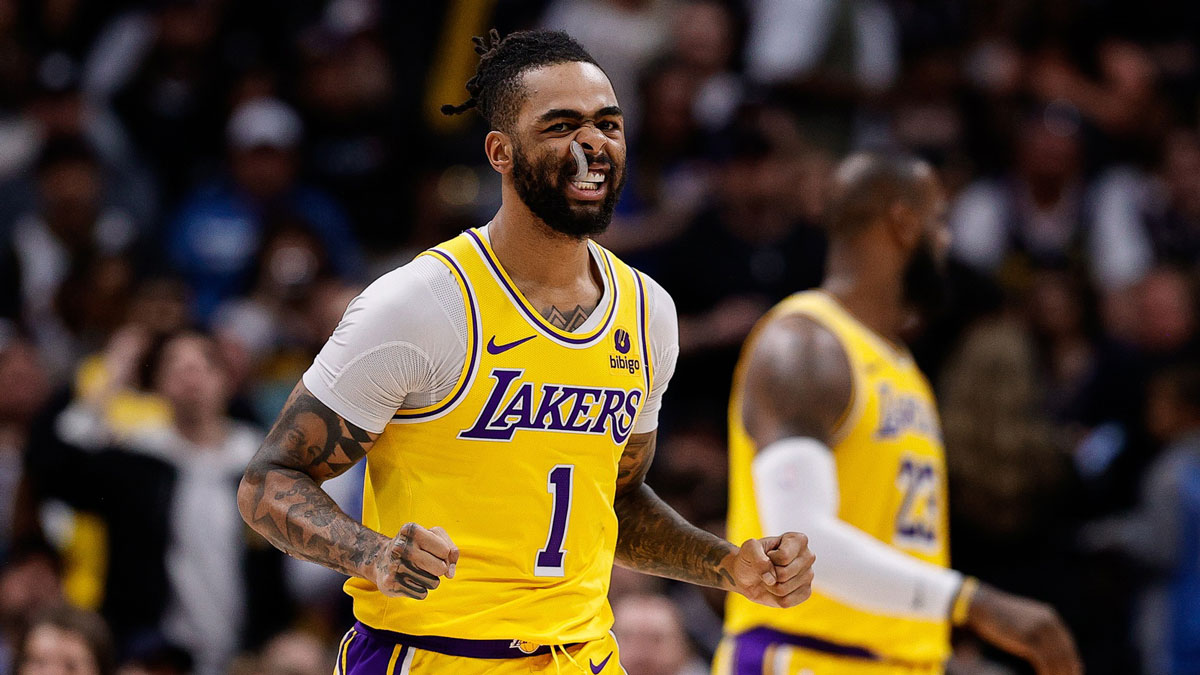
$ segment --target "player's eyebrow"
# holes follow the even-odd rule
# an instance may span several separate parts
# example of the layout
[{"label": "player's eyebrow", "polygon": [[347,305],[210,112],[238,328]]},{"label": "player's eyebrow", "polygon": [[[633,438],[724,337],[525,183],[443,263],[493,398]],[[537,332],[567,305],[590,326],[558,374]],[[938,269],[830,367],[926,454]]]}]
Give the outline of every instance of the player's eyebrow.
[{"label": "player's eyebrow", "polygon": [[540,124],[551,121],[555,119],[564,119],[581,120],[585,117],[580,111],[569,109],[551,109],[538,117],[537,120]]},{"label": "player's eyebrow", "polygon": [[[540,124],[557,119],[583,120],[585,116],[582,112],[572,109],[551,109],[538,117],[536,121]],[[593,116],[599,118],[601,117],[624,116],[619,106],[607,106],[598,110]]]}]

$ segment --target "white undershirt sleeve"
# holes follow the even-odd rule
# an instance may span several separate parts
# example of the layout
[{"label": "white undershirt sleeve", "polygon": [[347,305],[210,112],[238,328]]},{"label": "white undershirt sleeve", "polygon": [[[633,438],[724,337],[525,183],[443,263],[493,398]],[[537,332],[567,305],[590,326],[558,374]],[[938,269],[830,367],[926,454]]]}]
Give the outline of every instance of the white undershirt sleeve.
[{"label": "white undershirt sleeve", "polygon": [[422,257],[379,278],[350,303],[338,326],[302,378],[305,385],[317,399],[351,423],[371,433],[381,433],[398,409],[431,405],[452,389],[460,373],[466,348],[465,312],[461,294],[448,268],[434,257]]},{"label": "white undershirt sleeve", "polygon": [[[304,384],[315,397],[349,422],[373,433],[381,433],[398,410],[430,406],[451,393],[461,373],[467,349],[466,316],[462,294],[449,269],[434,257],[422,257],[379,278],[350,303],[341,321],[303,377]],[[678,354],[677,316],[673,300],[659,284],[646,277],[647,314],[653,384],[632,433],[646,433],[657,429],[661,399],[673,374]]]},{"label": "white undershirt sleeve", "polygon": [[769,535],[798,530],[809,537],[811,550],[816,554],[814,589],[862,611],[902,617],[935,620],[946,620],[963,578],[960,573],[933,565],[898,551],[838,518],[839,495],[834,457],[828,447],[815,439],[794,437],[778,441],[762,449],[755,458],[752,469],[756,496],[764,532]]},{"label": "white undershirt sleeve", "polygon": [[650,344],[651,364],[653,379],[651,389],[634,426],[633,433],[648,433],[657,429],[662,398],[674,373],[679,351],[677,311],[673,300],[662,286],[648,276],[642,275],[646,283],[647,315],[647,339]]}]

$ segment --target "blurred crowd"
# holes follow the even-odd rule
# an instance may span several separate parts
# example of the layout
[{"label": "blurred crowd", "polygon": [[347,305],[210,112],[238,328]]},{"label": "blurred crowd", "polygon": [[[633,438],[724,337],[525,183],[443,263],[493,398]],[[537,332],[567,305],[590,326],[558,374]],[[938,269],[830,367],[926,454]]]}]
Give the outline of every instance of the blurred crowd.
[{"label": "blurred crowd", "polygon": [[[453,0],[258,0],[0,0],[0,673],[313,675],[326,672],[350,611],[337,574],[283,557],[241,524],[234,498],[239,474],[296,381],[363,284],[496,211],[500,180],[483,161],[479,120],[441,117],[438,105],[459,102],[477,61],[468,39],[488,28],[561,27],[581,41],[608,72],[628,119],[630,180],[604,244],[663,283],[679,305],[681,358],[667,401],[651,484],[690,520],[722,532],[726,489],[724,410],[739,345],[761,312],[789,293],[821,283],[825,240],[820,228],[833,164],[852,148],[908,150],[932,161],[950,192],[953,243],[945,308],[912,343],[940,396],[950,472],[953,558],[957,567],[1010,590],[1052,602],[1070,622],[1092,675],[1200,673],[1200,334],[1200,5],[1180,0]],[[615,570],[612,591],[624,666],[631,675],[702,674],[720,633],[720,594]],[[950,671],[961,675],[1027,672],[962,635]],[[326,484],[348,513],[360,508],[361,469]]]}]

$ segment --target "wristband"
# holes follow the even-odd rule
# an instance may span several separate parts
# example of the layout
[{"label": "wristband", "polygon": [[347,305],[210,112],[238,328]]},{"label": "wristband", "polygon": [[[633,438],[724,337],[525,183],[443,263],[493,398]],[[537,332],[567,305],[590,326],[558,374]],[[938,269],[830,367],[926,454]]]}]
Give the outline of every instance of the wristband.
[{"label": "wristband", "polygon": [[972,576],[966,576],[963,581],[953,604],[951,615],[951,623],[955,626],[961,626],[966,622],[971,604],[979,588],[980,583],[978,579]]}]

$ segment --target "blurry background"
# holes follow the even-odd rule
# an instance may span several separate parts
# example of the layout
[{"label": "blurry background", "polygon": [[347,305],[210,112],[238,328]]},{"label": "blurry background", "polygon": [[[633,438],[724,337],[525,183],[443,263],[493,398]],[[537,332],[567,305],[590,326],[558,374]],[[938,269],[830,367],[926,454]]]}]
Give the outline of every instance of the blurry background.
[{"label": "blurry background", "polygon": [[[950,306],[913,348],[940,393],[950,471],[955,566],[1010,590],[1052,602],[1072,625],[1092,674],[1196,673],[1163,664],[1200,648],[1200,376],[1196,368],[1200,208],[1200,3],[1155,0],[447,0],[443,2],[227,0],[0,0],[0,628],[0,672],[41,673],[48,663],[76,663],[77,673],[324,674],[350,617],[335,574],[282,557],[243,527],[233,502],[237,479],[288,392],[363,284],[423,249],[488,220],[499,204],[499,179],[483,162],[479,119],[441,117],[437,106],[461,101],[477,60],[469,35],[539,26],[567,29],[593,52],[614,84],[629,123],[630,180],[605,244],[661,282],[679,304],[682,357],[665,408],[651,484],[688,518],[720,533],[725,507],[724,411],[733,361],[749,327],[772,302],[822,280],[823,238],[819,227],[833,164],[851,148],[905,148],[933,161],[952,193],[953,261]],[[720,632],[718,596],[616,569],[613,593],[625,665],[631,675],[703,673]],[[959,638],[954,673],[1025,673],[965,636]],[[358,509],[358,470],[328,485],[349,512]]]}]

